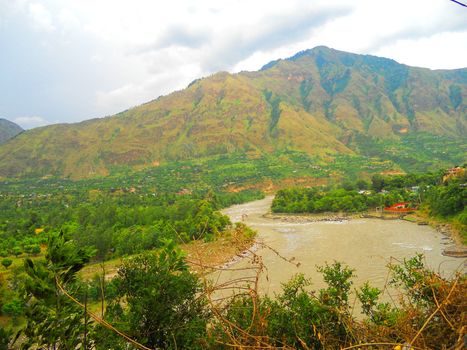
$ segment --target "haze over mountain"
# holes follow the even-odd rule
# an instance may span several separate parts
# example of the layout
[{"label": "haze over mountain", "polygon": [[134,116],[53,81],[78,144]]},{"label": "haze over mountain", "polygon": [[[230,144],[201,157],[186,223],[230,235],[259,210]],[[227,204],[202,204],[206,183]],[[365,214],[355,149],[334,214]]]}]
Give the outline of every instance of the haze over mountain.
[{"label": "haze over mountain", "polygon": [[12,138],[23,131],[23,129],[18,125],[6,119],[0,118],[0,144],[4,143],[8,140]]},{"label": "haze over mountain", "polygon": [[72,124],[58,124],[26,131],[0,147],[0,177],[53,176],[83,178],[109,174],[114,167],[127,166],[137,169],[158,165],[163,162],[236,152],[246,152],[251,155],[289,149],[329,159],[336,154],[359,154],[363,152],[362,144],[369,140],[392,140],[396,143],[408,135],[428,135],[456,140],[465,138],[467,123],[467,68],[452,70],[433,70],[406,66],[389,59],[366,55],[359,55],[335,50],[325,47],[318,47],[298,53],[289,59],[270,62],[259,71],[234,74],[222,72],[192,82],[187,88],[109,117]]}]

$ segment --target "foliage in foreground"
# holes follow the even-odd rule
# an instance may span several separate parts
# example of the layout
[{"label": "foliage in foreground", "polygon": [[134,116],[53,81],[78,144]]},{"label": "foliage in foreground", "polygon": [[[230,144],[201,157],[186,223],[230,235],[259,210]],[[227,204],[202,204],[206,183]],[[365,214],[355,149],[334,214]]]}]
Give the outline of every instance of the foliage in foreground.
[{"label": "foliage in foreground", "polygon": [[[106,318],[109,322],[121,325],[120,329],[133,338],[151,348],[159,348],[170,349],[179,347],[192,349],[203,348],[206,325],[208,321],[208,312],[205,299],[201,296],[201,286],[197,277],[189,270],[183,254],[172,241],[167,241],[164,246],[158,253],[148,252],[125,261],[118,271],[115,281],[118,290],[117,297],[111,301],[106,313]],[[124,347],[125,342],[120,339],[115,339],[110,333],[100,339],[98,349]]]},{"label": "foliage in foreground", "polygon": [[353,270],[338,262],[319,268],[328,287],[315,292],[309,289],[310,281],[300,274],[284,284],[282,291],[273,298],[252,293],[235,297],[218,320],[214,335],[221,344],[220,349],[229,344],[233,344],[235,349],[246,347],[256,349],[270,348],[293,349],[349,349],[353,347],[387,349],[391,349],[396,346],[417,349],[459,349],[463,346],[464,329],[466,322],[466,302],[467,282],[465,276],[458,275],[454,280],[446,280],[424,266],[423,257],[419,255],[400,263],[389,266],[392,277],[391,284],[402,292],[398,305],[378,301],[382,291],[366,283],[355,292],[365,317],[360,322],[352,314],[354,305],[349,300],[352,282]]},{"label": "foliage in foreground", "polygon": [[22,283],[22,291],[25,307],[26,325],[22,331],[26,340],[21,347],[25,349],[50,346],[70,349],[82,346],[86,332],[83,311],[62,292],[61,288],[65,288],[76,294],[80,287],[76,282],[76,273],[84,267],[94,253],[91,249],[78,248],[74,242],[66,239],[62,232],[61,233],[50,238],[47,253],[44,260],[36,261],[25,259],[24,264],[26,275]]},{"label": "foliage in foreground", "polygon": [[[26,323],[18,342],[25,349],[43,348],[68,349],[72,348],[93,349],[152,349],[156,348],[179,349],[277,348],[288,349],[316,349],[345,348],[360,344],[388,344],[392,346],[410,344],[413,348],[436,349],[440,348],[453,349],[462,344],[466,317],[465,313],[467,285],[466,277],[458,275],[455,279],[447,280],[424,267],[422,255],[390,266],[392,286],[403,292],[397,304],[382,303],[378,300],[382,292],[367,283],[355,291],[365,317],[358,321],[353,314],[352,285],[353,270],[339,261],[319,267],[327,287],[317,291],[309,289],[311,281],[301,274],[283,285],[282,291],[273,297],[259,295],[255,289],[245,287],[245,292],[236,294],[220,303],[213,303],[210,297],[213,293],[203,289],[200,277],[189,270],[184,256],[172,242],[167,241],[161,249],[135,257],[124,262],[113,281],[117,287],[114,296],[108,298],[105,313],[100,316],[85,311],[86,294],[83,295],[83,285],[75,277],[92,252],[80,249],[62,234],[51,239],[45,261],[39,262],[25,261],[26,274],[22,288],[25,299]],[[2,330],[1,340],[9,336]]]}]

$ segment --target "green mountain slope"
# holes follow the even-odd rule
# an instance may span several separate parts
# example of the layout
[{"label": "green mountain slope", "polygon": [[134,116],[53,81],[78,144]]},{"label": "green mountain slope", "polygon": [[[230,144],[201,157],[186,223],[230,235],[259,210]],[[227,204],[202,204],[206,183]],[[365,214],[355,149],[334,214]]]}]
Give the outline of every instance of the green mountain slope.
[{"label": "green mountain slope", "polygon": [[[109,174],[122,167],[140,169],[174,161],[234,153],[246,153],[251,158],[286,150],[298,151],[331,162],[337,154],[352,155],[360,154],[393,160],[402,167],[416,165],[418,160],[430,163],[462,161],[465,153],[464,138],[467,124],[467,69],[432,71],[428,69],[409,67],[388,59],[371,56],[352,54],[321,47],[299,53],[290,59],[271,62],[258,72],[244,72],[237,74],[220,73],[193,82],[187,88],[110,117],[90,120],[75,124],[59,124],[27,131],[0,147],[0,176],[6,178],[13,177],[56,176],[76,178],[85,178]],[[438,147],[450,147],[458,151],[450,158]]]},{"label": "green mountain slope", "polygon": [[1,118],[0,119],[0,144],[4,143],[15,136],[23,131],[23,129],[18,125],[8,120]]}]

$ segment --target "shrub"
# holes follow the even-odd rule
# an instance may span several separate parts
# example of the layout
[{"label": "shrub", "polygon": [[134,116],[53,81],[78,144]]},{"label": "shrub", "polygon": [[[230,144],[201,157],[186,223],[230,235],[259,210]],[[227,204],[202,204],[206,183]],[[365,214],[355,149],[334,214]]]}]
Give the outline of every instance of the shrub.
[{"label": "shrub", "polygon": [[5,258],[1,260],[2,265],[6,268],[4,269],[8,269],[8,267],[12,265],[13,261],[12,260],[8,258]]}]

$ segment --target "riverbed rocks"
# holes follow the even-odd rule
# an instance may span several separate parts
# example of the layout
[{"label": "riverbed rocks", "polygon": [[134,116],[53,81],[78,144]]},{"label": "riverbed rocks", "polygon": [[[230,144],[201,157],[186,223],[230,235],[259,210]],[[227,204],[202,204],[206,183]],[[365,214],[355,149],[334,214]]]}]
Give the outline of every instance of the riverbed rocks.
[{"label": "riverbed rocks", "polygon": [[467,247],[461,244],[454,239],[455,235],[453,228],[450,224],[437,224],[435,226],[436,230],[442,234],[451,242],[450,246],[444,249],[442,253],[445,256],[460,258],[467,258]]},{"label": "riverbed rocks", "polygon": [[265,218],[276,220],[279,220],[283,222],[297,223],[320,222],[344,222],[349,220],[353,217],[344,215],[325,214],[319,215],[299,215],[283,214],[267,213],[262,216]]},{"label": "riverbed rocks", "polygon": [[460,258],[467,258],[467,248],[463,247],[451,247],[453,248],[448,248],[444,250],[443,250],[442,254],[445,256]]}]

